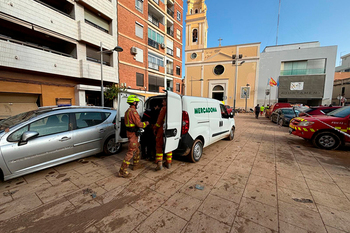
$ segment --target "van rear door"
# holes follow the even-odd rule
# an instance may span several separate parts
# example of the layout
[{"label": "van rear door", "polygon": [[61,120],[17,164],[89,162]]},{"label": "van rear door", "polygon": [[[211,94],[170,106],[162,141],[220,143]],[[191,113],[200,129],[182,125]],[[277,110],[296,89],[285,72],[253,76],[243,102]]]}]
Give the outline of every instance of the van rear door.
[{"label": "van rear door", "polygon": [[166,117],[165,138],[165,148],[164,153],[167,153],[176,150],[178,147],[181,135],[182,119],[182,101],[181,96],[175,93],[168,91],[166,92],[167,102],[167,113]]},{"label": "van rear door", "polygon": [[118,102],[116,120],[116,142],[125,142],[121,139],[126,138],[126,131],[125,127],[124,118],[125,113],[129,107],[129,105],[127,101],[128,96],[132,95],[136,95],[140,100],[137,110],[141,118],[142,114],[143,116],[144,108],[145,98],[144,96],[133,93],[124,92],[120,92],[119,94],[118,92]]}]

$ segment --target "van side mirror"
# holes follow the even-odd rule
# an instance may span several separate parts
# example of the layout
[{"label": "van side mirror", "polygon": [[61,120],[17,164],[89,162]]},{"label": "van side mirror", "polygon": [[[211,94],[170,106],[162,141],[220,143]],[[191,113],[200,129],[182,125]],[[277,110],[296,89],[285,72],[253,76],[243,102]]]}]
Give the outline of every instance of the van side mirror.
[{"label": "van side mirror", "polygon": [[28,140],[32,139],[38,136],[39,134],[39,132],[33,131],[27,131],[23,133],[18,143],[18,147],[19,146],[27,144]]}]

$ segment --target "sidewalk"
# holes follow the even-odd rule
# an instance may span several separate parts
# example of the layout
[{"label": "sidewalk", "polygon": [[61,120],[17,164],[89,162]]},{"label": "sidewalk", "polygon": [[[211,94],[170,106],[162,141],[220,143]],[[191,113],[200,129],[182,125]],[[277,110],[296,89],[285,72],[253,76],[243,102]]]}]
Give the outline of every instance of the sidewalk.
[{"label": "sidewalk", "polygon": [[[144,162],[147,168],[132,173],[132,179],[123,179],[115,176],[126,153],[126,144],[121,154],[110,156],[94,156],[28,175],[24,177],[0,183],[0,228],[2,233],[9,232],[128,232],[136,233],[151,232],[207,232],[221,233],[226,232],[350,232],[350,158],[349,147],[336,151],[327,151],[314,148],[310,143],[288,133],[288,127],[279,127],[264,118],[255,119],[252,114],[238,114],[236,121],[237,128],[234,141],[222,140],[205,149],[202,159],[197,163],[188,163],[176,158],[170,170],[154,171],[155,164]],[[197,189],[196,185],[204,186],[203,190]]]}]

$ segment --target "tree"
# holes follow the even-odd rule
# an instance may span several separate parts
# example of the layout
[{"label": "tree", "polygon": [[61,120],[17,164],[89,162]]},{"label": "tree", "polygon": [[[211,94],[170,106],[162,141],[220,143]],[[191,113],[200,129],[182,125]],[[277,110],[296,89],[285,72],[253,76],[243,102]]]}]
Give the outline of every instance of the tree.
[{"label": "tree", "polygon": [[112,99],[117,98],[118,94],[118,93],[122,92],[126,90],[126,87],[120,87],[119,84],[114,84],[110,86],[107,86],[107,88],[104,94],[106,99],[110,100],[114,100]]}]

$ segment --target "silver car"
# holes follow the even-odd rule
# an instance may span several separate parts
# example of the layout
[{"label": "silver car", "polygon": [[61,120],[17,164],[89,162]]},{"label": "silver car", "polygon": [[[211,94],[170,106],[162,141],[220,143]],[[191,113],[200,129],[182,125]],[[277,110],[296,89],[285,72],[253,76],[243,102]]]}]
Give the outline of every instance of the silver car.
[{"label": "silver car", "polygon": [[115,144],[115,126],[116,110],[110,108],[94,107],[49,107],[33,111],[23,113],[4,120],[0,121],[0,174],[4,180],[10,179],[54,166],[74,160],[103,152],[107,155],[117,153],[120,149],[120,144]]}]

